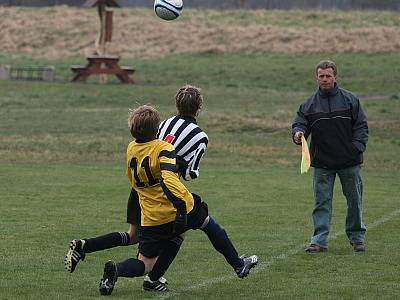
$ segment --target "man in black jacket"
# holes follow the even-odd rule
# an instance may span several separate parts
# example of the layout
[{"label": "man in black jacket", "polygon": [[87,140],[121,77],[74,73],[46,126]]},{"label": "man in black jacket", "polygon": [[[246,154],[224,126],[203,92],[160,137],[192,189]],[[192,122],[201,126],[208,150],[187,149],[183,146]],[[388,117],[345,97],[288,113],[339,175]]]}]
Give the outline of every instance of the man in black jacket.
[{"label": "man in black jacket", "polygon": [[366,117],[362,109],[358,98],[350,92],[341,88],[337,84],[337,67],[333,61],[322,61],[316,66],[315,73],[319,88],[317,92],[300,105],[295,119],[292,125],[292,136],[294,143],[301,145],[301,136],[307,138],[311,135],[310,151],[311,155],[311,165],[314,169],[313,176],[313,184],[315,203],[312,215],[314,224],[314,231],[310,245],[305,251],[311,253],[328,251],[328,237],[332,212],[332,203],[334,183],[337,174],[341,182],[343,193],[347,200],[346,234],[355,252],[365,251],[365,245],[364,240],[366,228],[362,220],[362,198],[363,188],[360,173],[360,166],[363,161],[363,156],[368,138],[368,127]]}]

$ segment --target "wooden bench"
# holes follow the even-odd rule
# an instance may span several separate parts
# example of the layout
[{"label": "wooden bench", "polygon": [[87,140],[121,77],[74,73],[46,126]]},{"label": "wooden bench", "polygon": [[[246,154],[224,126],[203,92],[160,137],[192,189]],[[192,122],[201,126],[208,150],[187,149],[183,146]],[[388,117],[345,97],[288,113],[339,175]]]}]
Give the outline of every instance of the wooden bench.
[{"label": "wooden bench", "polygon": [[92,75],[105,74],[115,75],[122,83],[128,83],[133,84],[134,80],[128,76],[136,71],[131,67],[126,66],[120,67],[118,63],[121,57],[115,56],[109,56],[90,56],[86,58],[88,62],[86,66],[76,65],[71,66],[71,70],[76,74],[72,80],[73,81],[86,81],[87,78]]},{"label": "wooden bench", "polygon": [[133,74],[136,70],[134,68],[127,66],[121,66],[121,69],[125,71],[129,74]]}]

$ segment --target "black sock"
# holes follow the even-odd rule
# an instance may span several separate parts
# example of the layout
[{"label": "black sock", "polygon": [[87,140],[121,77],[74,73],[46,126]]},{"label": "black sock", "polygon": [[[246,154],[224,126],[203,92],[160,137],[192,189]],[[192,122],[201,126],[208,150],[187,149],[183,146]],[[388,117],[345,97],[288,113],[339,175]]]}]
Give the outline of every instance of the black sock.
[{"label": "black sock", "polygon": [[84,249],[85,253],[89,253],[111,248],[119,246],[125,246],[130,244],[130,238],[128,232],[115,232],[92,238],[85,239]]},{"label": "black sock", "polygon": [[155,281],[157,280],[164,275],[178,253],[183,240],[180,236],[178,236],[173,239],[166,242],[153,268],[149,273],[148,275],[149,275],[150,280]]},{"label": "black sock", "polygon": [[140,260],[134,258],[130,258],[122,262],[120,262],[116,264],[118,277],[130,277],[128,278],[142,276],[144,275],[145,267],[144,263]]},{"label": "black sock", "polygon": [[236,250],[228,236],[225,230],[210,216],[208,224],[201,230],[205,232],[215,249],[223,255],[228,263],[235,269],[243,266],[243,259],[239,258]]}]

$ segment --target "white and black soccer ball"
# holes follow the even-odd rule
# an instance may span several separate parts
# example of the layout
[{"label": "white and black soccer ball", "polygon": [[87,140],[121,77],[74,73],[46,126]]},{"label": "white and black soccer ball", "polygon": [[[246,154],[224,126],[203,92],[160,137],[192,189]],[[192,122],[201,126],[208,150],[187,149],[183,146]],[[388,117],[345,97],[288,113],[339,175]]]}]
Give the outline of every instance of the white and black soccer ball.
[{"label": "white and black soccer ball", "polygon": [[154,10],[157,16],[165,20],[173,20],[179,17],[182,12],[183,8],[183,1],[181,0],[155,0],[154,3]]}]

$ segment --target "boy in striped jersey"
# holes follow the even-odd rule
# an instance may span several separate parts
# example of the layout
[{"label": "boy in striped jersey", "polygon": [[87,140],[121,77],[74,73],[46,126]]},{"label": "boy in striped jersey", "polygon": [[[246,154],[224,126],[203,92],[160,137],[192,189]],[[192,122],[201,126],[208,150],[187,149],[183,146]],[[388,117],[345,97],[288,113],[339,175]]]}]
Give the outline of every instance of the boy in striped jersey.
[{"label": "boy in striped jersey", "polygon": [[157,137],[170,143],[174,146],[176,152],[181,175],[186,180],[196,179],[199,175],[199,164],[208,144],[208,135],[197,125],[196,118],[202,107],[203,99],[199,89],[193,86],[188,85],[179,89],[175,97],[178,114],[166,120],[161,123]]},{"label": "boy in striped jersey", "polygon": [[196,195],[189,192],[178,178],[175,148],[171,144],[156,138],[160,118],[158,112],[153,107],[145,105],[131,111],[128,121],[131,132],[135,140],[128,145],[127,154],[127,175],[133,189],[137,192],[141,209],[141,225],[138,229],[139,233],[139,251],[138,258],[131,258],[119,263],[109,261],[105,264],[103,277],[100,282],[99,288],[101,295],[111,295],[118,277],[138,277],[148,274],[143,284],[144,290],[167,291],[166,281],[162,277],[174,259],[178,252],[183,239],[181,234],[191,229],[199,229],[206,233],[215,249],[221,253],[236,272],[239,278],[245,278],[258,261],[257,256],[245,257],[239,257],[227,234],[208,213],[207,205]]},{"label": "boy in striped jersey", "polygon": [[[175,102],[177,110],[177,115],[163,121],[160,126],[157,138],[168,142],[175,146],[177,157],[177,163],[179,167],[179,174],[186,180],[191,180],[199,177],[199,167],[200,161],[208,145],[208,136],[197,124],[196,119],[203,105],[203,97],[199,88],[189,85],[185,85],[178,90],[175,96]],[[85,259],[86,254],[120,246],[126,246],[138,243],[137,234],[137,227],[140,226],[141,212],[136,191],[132,188],[129,196],[127,208],[127,222],[130,226],[128,232],[114,232],[96,237],[72,240],[64,261],[65,267],[70,273],[74,272],[78,262]]]}]

